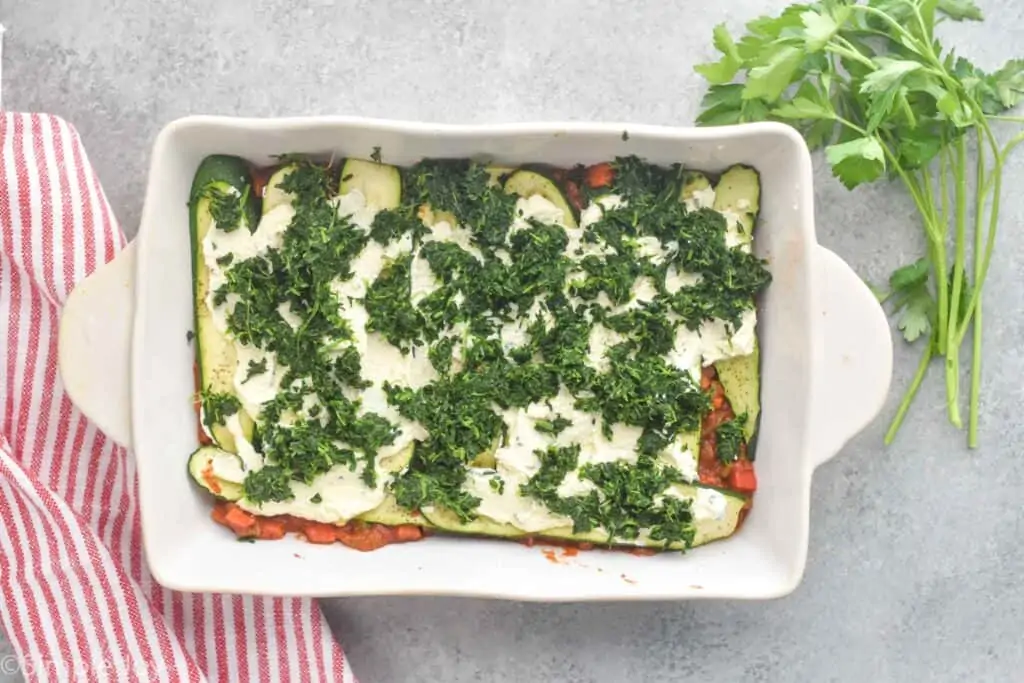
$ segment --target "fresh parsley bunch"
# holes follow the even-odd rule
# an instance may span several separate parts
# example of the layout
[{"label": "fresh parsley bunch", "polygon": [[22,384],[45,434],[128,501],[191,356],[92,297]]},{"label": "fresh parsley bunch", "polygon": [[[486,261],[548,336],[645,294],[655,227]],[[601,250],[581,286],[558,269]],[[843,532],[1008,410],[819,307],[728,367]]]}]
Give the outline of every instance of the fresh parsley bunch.
[{"label": "fresh parsley bunch", "polygon": [[[736,41],[722,24],[714,29],[713,42],[722,55],[718,61],[694,67],[710,84],[697,120],[700,125],[721,125],[764,120],[785,121],[801,131],[811,149],[822,148],[835,176],[848,188],[885,178],[902,182],[917,206],[927,239],[927,253],[922,259],[894,271],[880,300],[890,302],[906,341],[926,341],[919,367],[884,440],[891,444],[934,356],[944,356],[949,420],[961,429],[960,348],[973,325],[968,444],[976,448],[981,354],[982,288],[991,260],[998,221],[1004,162],[1011,150],[1024,139],[1024,132],[1001,147],[991,127],[995,121],[1024,122],[1024,118],[1002,115],[1024,98],[1024,59],[1011,60],[995,73],[986,73],[938,42],[934,31],[943,20],[982,20],[981,10],[970,0],[827,0],[790,6],[776,16],[762,16],[746,24],[746,34]],[[973,172],[975,192],[969,192],[968,178]],[[967,258],[968,240],[973,242],[972,260]]]}]

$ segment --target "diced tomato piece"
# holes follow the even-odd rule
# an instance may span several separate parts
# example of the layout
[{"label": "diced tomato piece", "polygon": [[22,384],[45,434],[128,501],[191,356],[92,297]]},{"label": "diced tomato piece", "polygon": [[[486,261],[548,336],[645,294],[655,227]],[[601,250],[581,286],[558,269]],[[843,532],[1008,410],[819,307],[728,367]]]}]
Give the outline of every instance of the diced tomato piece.
[{"label": "diced tomato piece", "polygon": [[568,200],[572,207],[578,211],[582,209],[582,199],[579,187],[574,181],[566,181],[564,185],[567,197]]},{"label": "diced tomato piece", "polygon": [[707,467],[702,464],[699,468],[699,482],[708,486],[715,486],[720,487],[724,485],[719,469],[716,467]]},{"label": "diced tomato piece", "polygon": [[366,552],[376,550],[389,544],[418,541],[424,537],[423,529],[415,525],[401,525],[390,527],[385,525],[354,522],[338,529],[337,534],[338,540],[345,545],[354,549]]},{"label": "diced tomato piece", "polygon": [[285,524],[283,520],[268,518],[259,519],[256,537],[262,540],[278,540],[284,537],[286,532]]},{"label": "diced tomato piece", "polygon": [[212,519],[219,524],[227,526],[226,514],[231,504],[223,503],[219,503],[214,506],[211,512]]},{"label": "diced tomato piece", "polygon": [[256,198],[263,198],[267,182],[272,174],[273,168],[261,168],[252,170],[252,192]]},{"label": "diced tomato piece", "polygon": [[588,187],[592,189],[606,187],[610,186],[614,178],[614,170],[609,162],[589,166],[586,170],[585,175],[585,181]]},{"label": "diced tomato piece", "polygon": [[757,487],[757,481],[752,462],[745,460],[738,460],[730,469],[728,476],[728,483],[730,488],[742,493],[752,493],[756,491]]},{"label": "diced tomato piece", "polygon": [[257,523],[256,517],[235,505],[231,505],[225,515],[225,522],[227,526],[239,536],[251,536],[255,534]]},{"label": "diced tomato piece", "polygon": [[423,539],[423,531],[421,527],[414,525],[400,525],[393,528],[393,538],[395,542],[411,542]]},{"label": "diced tomato piece", "polygon": [[337,540],[348,547],[365,552],[377,549],[388,544],[388,533],[379,525],[370,525],[358,523],[351,523],[336,530]]},{"label": "diced tomato piece", "polygon": [[336,539],[336,535],[337,527],[324,523],[310,522],[303,526],[302,533],[309,542],[317,544],[332,544]]},{"label": "diced tomato piece", "polygon": [[715,450],[714,435],[706,436],[702,440],[700,445],[698,462],[703,466],[717,467],[718,462]]}]

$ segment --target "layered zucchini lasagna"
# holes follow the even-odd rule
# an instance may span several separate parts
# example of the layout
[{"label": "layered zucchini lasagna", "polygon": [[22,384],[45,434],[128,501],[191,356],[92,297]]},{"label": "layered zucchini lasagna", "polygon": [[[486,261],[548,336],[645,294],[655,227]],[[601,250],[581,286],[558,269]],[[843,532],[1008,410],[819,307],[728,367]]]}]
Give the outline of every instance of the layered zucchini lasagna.
[{"label": "layered zucchini lasagna", "polygon": [[677,166],[657,166],[635,157],[570,168],[493,166],[466,159],[426,159],[405,168],[381,163],[378,149],[371,158],[327,162],[291,156],[272,168],[255,168],[237,157],[207,157],[196,172],[190,200],[194,271],[195,339],[200,447],[189,457],[189,476],[214,498],[212,517],[243,538],[272,539],[294,532],[317,544],[336,542],[364,550],[441,533],[656,550],[685,550],[735,533],[756,490],[752,444],[760,412],[756,297],[771,281],[766,265],[751,250],[759,203],[759,177],[753,169],[735,166],[714,177]]}]

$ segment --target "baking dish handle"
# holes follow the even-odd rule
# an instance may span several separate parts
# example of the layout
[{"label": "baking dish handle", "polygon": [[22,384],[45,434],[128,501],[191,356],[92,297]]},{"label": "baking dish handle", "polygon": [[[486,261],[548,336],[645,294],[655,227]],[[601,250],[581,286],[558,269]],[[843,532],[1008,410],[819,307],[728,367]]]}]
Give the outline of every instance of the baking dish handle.
[{"label": "baking dish handle", "polygon": [[812,450],[815,466],[825,462],[841,450],[847,441],[868,425],[879,413],[889,392],[893,365],[893,343],[886,315],[874,295],[848,264],[830,250],[818,245],[814,261],[816,284],[819,295],[819,349],[813,377],[812,404]]},{"label": "baking dish handle", "polygon": [[135,245],[132,241],[113,260],[100,267],[73,289],[61,313],[58,342],[58,357],[59,371],[65,388],[73,403],[108,436],[119,444],[127,447],[131,446],[130,383],[131,332],[134,306]]}]

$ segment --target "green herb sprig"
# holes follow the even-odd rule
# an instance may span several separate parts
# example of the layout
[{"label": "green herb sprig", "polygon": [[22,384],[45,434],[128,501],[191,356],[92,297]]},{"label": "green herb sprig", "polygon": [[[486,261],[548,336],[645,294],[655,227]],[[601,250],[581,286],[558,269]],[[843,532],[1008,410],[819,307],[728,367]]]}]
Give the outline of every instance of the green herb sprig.
[{"label": "green herb sprig", "polygon": [[[948,413],[951,423],[961,429],[960,352],[968,331],[973,331],[967,444],[977,448],[982,344],[982,291],[993,253],[998,223],[1005,160],[1024,133],[1001,147],[992,128],[996,121],[1024,122],[1024,118],[1002,115],[1024,98],[1024,60],[1011,60],[992,74],[983,71],[936,40],[935,29],[942,21],[982,20],[982,13],[972,0],[825,0],[790,6],[777,15],[759,17],[746,24],[746,32],[737,42],[723,24],[714,28],[713,41],[722,58],[694,67],[710,84],[697,120],[703,126],[766,120],[785,121],[801,131],[811,149],[822,149],[834,175],[849,189],[883,179],[897,179],[906,187],[919,213],[928,245],[924,258],[894,271],[880,300],[889,302],[906,341],[925,340],[921,362],[884,439],[892,443],[934,357],[944,357]],[[971,260],[967,256],[969,241],[974,246]],[[969,143],[975,146],[973,169]],[[974,197],[968,192],[973,173]]]}]

